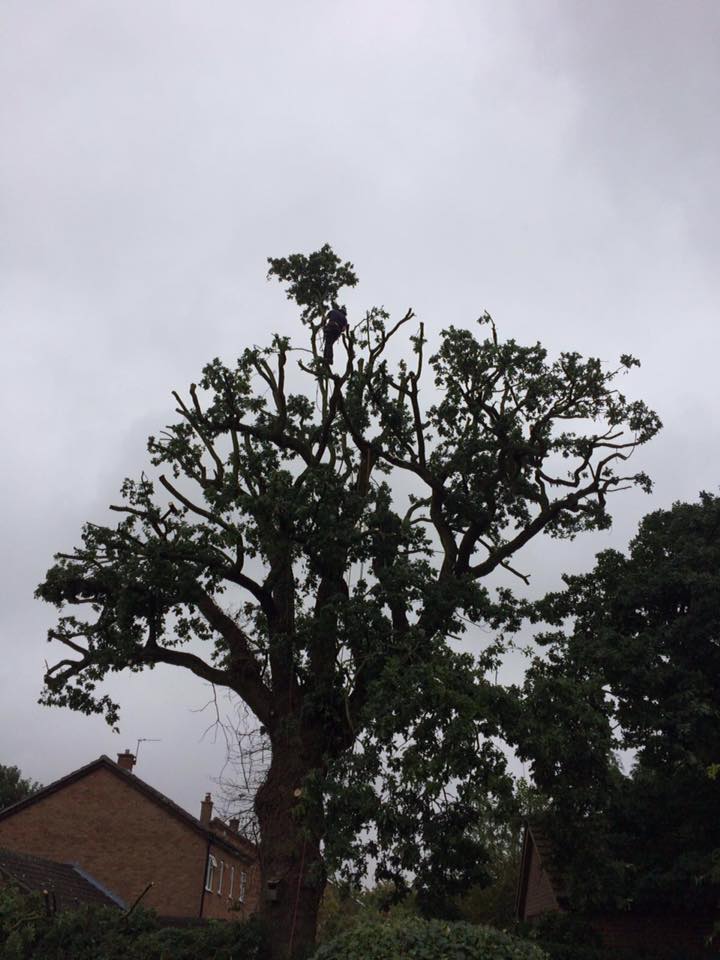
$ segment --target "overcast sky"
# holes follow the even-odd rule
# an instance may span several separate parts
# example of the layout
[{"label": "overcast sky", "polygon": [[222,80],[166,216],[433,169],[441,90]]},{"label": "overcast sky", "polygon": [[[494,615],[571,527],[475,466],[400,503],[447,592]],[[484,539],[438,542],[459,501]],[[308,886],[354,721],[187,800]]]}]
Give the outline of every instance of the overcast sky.
[{"label": "overcast sky", "polygon": [[2,562],[0,585],[0,759],[47,783],[105,752],[112,756],[144,737],[137,773],[193,812],[223,764],[224,744],[206,736],[208,687],[170,668],[115,679],[111,687],[124,704],[119,737],[102,720],[36,706],[53,612],[31,596],[56,551],[76,544],[83,520],[103,521],[123,478],[146,467],[145,439],[172,418],[171,388],[184,389],[214,355],[231,362],[249,342],[267,343],[272,330],[303,336],[279,287],[265,283],[266,257],[316,249],[326,241],[355,264],[361,280],[351,309],[382,303],[395,314],[412,305],[432,338],[447,324],[468,325],[487,308],[504,335],[615,360],[628,351],[644,363],[623,385],[658,409],[666,428],[636,462],[656,479],[655,493],[617,498],[614,531],[558,547],[535,542],[518,564],[534,575],[534,590],[555,586],[563,569],[586,569],[597,551],[610,544],[624,547],[644,512],[719,486],[718,363],[720,96],[720,4],[715,0],[467,0],[316,0],[251,3],[240,0],[0,0],[0,351]]}]

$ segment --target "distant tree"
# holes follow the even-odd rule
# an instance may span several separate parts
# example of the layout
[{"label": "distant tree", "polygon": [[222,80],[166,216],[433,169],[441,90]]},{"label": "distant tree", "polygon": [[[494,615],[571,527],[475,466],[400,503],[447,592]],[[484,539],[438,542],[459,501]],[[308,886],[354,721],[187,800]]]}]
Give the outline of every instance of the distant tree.
[{"label": "distant tree", "polygon": [[487,868],[489,882],[475,885],[469,889],[456,901],[458,917],[463,920],[508,929],[513,928],[517,920],[516,905],[517,888],[525,823],[541,814],[547,808],[547,799],[539,794],[537,790],[523,778],[516,782],[516,812],[500,824],[479,822],[477,828],[483,832],[483,842],[488,853]]},{"label": "distant tree", "polygon": [[[513,697],[490,680],[503,648],[494,637],[478,657],[457,653],[449,643],[472,622],[496,627],[515,615],[509,590],[492,597],[482,582],[497,570],[513,571],[512,557],[538,533],[564,538],[610,525],[606,500],[614,490],[650,484],[645,474],[623,472],[629,454],[658,431],[658,418],[641,402],[627,402],[615,379],[637,362],[625,356],[614,371],[569,352],[550,362],[543,347],[499,340],[489,317],[482,318],[483,339],[470,330],[449,327],[428,360],[422,323],[394,361],[392,344],[413,313],[390,325],[387,312],[373,307],[336,344],[334,369],[322,360],[324,319],[341,289],[358,283],[354,270],[327,246],[314,253],[270,260],[270,275],[285,284],[309,336],[298,353],[287,338],[275,336],[270,346],[246,348],[233,368],[214,359],[185,399],[174,393],[179,420],[148,441],[161,492],[147,476],[125,482],[118,526],[86,524],[78,549],[58,556],[37,594],[63,611],[50,636],[70,653],[47,671],[43,701],[117,719],[118,705],[96,687],[109,672],[171,663],[238,694],[256,717],[270,745],[271,761],[254,803],[261,836],[263,890],[271,883],[274,895],[263,900],[274,959],[303,956],[313,942],[328,866],[352,865],[358,876],[373,857],[378,881],[401,881],[412,871],[419,889],[453,890],[486,875],[486,856],[473,829],[480,808],[489,816],[512,799],[500,737]],[[435,387],[428,397],[421,386],[429,368]],[[64,611],[87,607],[87,619]]]},{"label": "distant tree", "polygon": [[[543,600],[537,615],[559,628],[542,636],[547,655],[535,662],[526,679],[522,753],[532,761],[535,781],[554,799],[548,824],[556,839],[556,851],[578,903],[596,904],[697,906],[716,903],[720,885],[716,868],[720,837],[720,822],[711,812],[720,808],[720,781],[713,775],[720,752],[720,498],[704,493],[698,503],[681,503],[645,516],[626,556],[614,549],[602,552],[590,574],[565,577],[566,589]],[[615,758],[618,750],[633,751],[634,763],[630,776],[623,776]]]},{"label": "distant tree", "polygon": [[41,788],[41,784],[28,779],[23,778],[20,769],[16,766],[7,766],[0,764],[0,810],[26,798]]}]

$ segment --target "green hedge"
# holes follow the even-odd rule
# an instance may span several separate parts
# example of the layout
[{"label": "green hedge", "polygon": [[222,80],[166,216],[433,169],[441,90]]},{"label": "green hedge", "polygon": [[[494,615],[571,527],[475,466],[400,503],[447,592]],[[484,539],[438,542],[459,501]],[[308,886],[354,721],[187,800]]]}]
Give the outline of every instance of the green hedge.
[{"label": "green hedge", "polygon": [[252,921],[243,923],[213,922],[199,926],[176,928],[161,926],[154,914],[139,909],[126,919],[120,911],[110,908],[87,907],[48,916],[42,898],[23,896],[11,890],[0,891],[0,960],[198,960],[205,957],[214,960],[263,960],[262,936],[258,925]]},{"label": "green hedge", "polygon": [[492,928],[460,922],[426,921],[414,917],[383,920],[362,921],[330,942],[320,947],[313,956],[313,960],[547,960],[547,955],[537,946]]}]

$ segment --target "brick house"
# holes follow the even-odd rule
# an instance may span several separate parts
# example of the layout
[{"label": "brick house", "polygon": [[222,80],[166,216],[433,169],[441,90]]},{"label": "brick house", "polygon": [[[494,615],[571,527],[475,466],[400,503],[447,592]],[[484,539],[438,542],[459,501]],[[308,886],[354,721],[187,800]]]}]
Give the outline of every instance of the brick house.
[{"label": "brick house", "polygon": [[142,897],[142,903],[164,917],[240,919],[256,911],[260,884],[257,848],[238,833],[236,820],[226,824],[212,816],[212,802],[209,793],[201,803],[199,820],[131,772],[136,758],[128,751],[119,755],[117,764],[105,755],[0,812],[0,848],[65,864],[75,864],[115,897],[129,906]]},{"label": "brick house", "polygon": [[[718,956],[717,947],[709,948],[707,944],[718,917],[696,914],[672,914],[665,910],[657,913],[641,913],[630,911],[599,912],[583,918],[599,933],[606,948],[628,951],[657,949],[672,952],[687,958]],[[560,874],[553,862],[552,847],[539,825],[525,825],[516,904],[518,919],[531,922],[547,912],[571,912],[572,908]]]}]

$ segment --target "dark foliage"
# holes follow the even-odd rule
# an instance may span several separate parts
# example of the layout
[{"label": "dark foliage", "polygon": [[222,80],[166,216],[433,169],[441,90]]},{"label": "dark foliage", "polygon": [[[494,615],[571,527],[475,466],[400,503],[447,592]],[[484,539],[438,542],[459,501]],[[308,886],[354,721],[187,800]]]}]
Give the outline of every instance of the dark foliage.
[{"label": "dark foliage", "polygon": [[514,929],[515,934],[540,946],[550,960],[691,960],[697,954],[688,954],[686,949],[630,948],[624,949],[616,947],[604,948],[601,944],[601,937],[585,917],[567,913],[549,913],[541,916],[531,923],[517,924]]},{"label": "dark foliage", "polygon": [[0,764],[0,810],[22,800],[41,789],[41,784],[22,777],[20,769],[16,766],[7,766]]},{"label": "dark foliage", "polygon": [[29,897],[10,889],[0,890],[0,957],[4,960],[197,960],[202,957],[218,960],[263,960],[266,956],[260,927],[256,922],[238,923],[211,922],[205,925],[188,928],[161,927],[154,915],[140,909],[127,916],[111,908],[86,907],[75,911],[50,914],[41,895]]},{"label": "dark foliage", "polygon": [[[532,762],[536,781],[554,800],[545,826],[555,839],[556,854],[576,906],[606,905],[628,908],[667,906],[678,910],[711,908],[720,893],[715,867],[720,846],[720,821],[711,812],[720,808],[720,782],[715,775],[720,751],[720,498],[704,493],[699,502],[652,513],[643,520],[627,556],[613,550],[601,553],[591,574],[566,577],[567,590],[549,597],[539,606],[538,615],[559,628],[542,636],[548,657],[535,663],[527,678],[522,750]],[[625,777],[614,760],[614,750],[634,750],[634,768]]]}]

